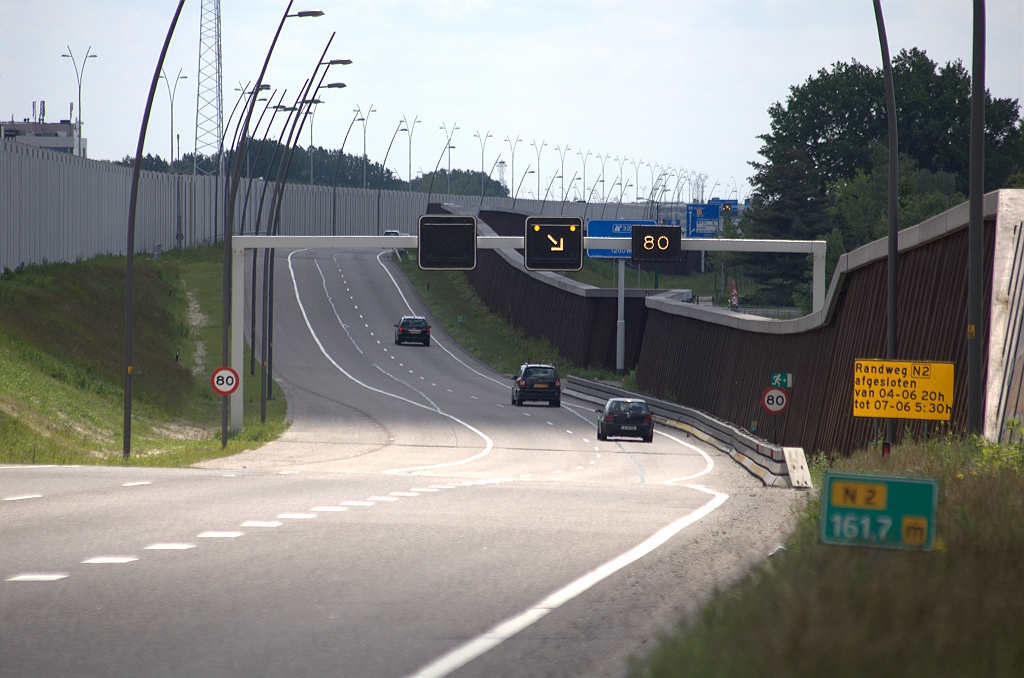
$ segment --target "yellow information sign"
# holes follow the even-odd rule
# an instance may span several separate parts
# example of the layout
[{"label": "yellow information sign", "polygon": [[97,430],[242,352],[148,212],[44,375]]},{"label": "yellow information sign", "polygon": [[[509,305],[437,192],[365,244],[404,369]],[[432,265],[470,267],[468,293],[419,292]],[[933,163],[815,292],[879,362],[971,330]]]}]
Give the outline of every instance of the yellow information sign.
[{"label": "yellow information sign", "polygon": [[950,420],[953,401],[954,363],[859,359],[854,361],[853,388],[853,416],[876,418],[932,420],[946,421]]}]

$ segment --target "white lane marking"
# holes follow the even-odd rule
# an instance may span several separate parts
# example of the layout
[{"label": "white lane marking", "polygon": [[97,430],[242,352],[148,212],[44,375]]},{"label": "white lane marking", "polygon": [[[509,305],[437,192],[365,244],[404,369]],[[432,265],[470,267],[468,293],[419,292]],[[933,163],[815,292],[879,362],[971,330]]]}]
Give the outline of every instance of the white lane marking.
[{"label": "white lane marking", "polygon": [[399,497],[383,496],[372,496],[367,498],[367,501],[399,501]]},{"label": "white lane marking", "polygon": [[365,507],[374,505],[374,502],[370,501],[354,500],[347,500],[340,503],[341,506],[360,506]]},{"label": "white lane marking", "polygon": [[478,400],[479,398],[475,396],[470,396],[471,400],[472,399]]},{"label": "white lane marking", "polygon": [[594,460],[592,460],[588,463],[592,465],[596,463]]},{"label": "white lane marking", "polygon": [[146,550],[185,550],[195,548],[195,544],[183,543],[157,543],[144,547]]},{"label": "white lane marking", "polygon": [[600,449],[599,447],[595,446],[594,449],[596,451]]},{"label": "white lane marking", "polygon": [[580,470],[584,468],[583,466],[576,466],[576,469],[574,470]]},{"label": "white lane marking", "polygon": [[590,440],[585,438],[584,437],[583,442],[588,443],[590,442]]},{"label": "white lane marking", "polygon": [[398,491],[389,493],[390,496],[399,497],[415,497],[420,495],[415,492],[409,492]]},{"label": "white lane marking", "polygon": [[[322,282],[325,294],[332,308],[332,310],[338,322],[355,348],[362,354],[364,353],[355,341],[353,336],[350,333],[346,324],[342,321],[331,296],[327,289],[326,279],[321,270],[318,263],[315,259],[313,260],[322,279]],[[289,255],[289,267],[291,270],[291,259]]]},{"label": "white lane marking", "polygon": [[436,387],[436,383],[432,383],[431,386]]},{"label": "white lane marking", "polygon": [[[440,342],[435,335],[432,341],[456,361],[474,373],[488,380],[505,388],[510,389],[511,387],[506,384],[478,371],[459,358]],[[416,314],[409,303],[394,277],[380,258],[386,252],[382,252],[376,256],[378,262],[392,281],[396,289],[411,313]]]},{"label": "white lane marking", "polygon": [[671,485],[678,482],[693,479],[710,473],[714,467],[713,459],[701,449],[676,437],[660,431],[655,432],[699,453],[705,459],[706,463],[705,469],[695,474],[683,477],[668,480],[664,483]]},{"label": "white lane marking", "polygon": [[222,477],[236,477],[236,474],[222,474],[221,478]]},{"label": "white lane marking", "polygon": [[558,474],[562,473],[562,470],[557,470],[553,471],[553,474]]},{"label": "white lane marking", "polygon": [[30,495],[24,495],[7,497],[3,498],[3,501],[16,501],[36,498],[40,498],[44,495],[36,494]]},{"label": "white lane marking", "polygon": [[597,454],[596,457],[599,458],[601,457],[601,454]]},{"label": "white lane marking", "polygon": [[358,305],[355,305],[354,308],[357,309],[359,308]]},{"label": "white lane marking", "polygon": [[452,389],[446,389],[449,393],[453,392]]},{"label": "white lane marking", "polygon": [[[361,314],[359,315],[360,319],[363,319],[363,315]],[[368,325],[367,326],[368,328]]]},{"label": "white lane marking", "polygon": [[278,519],[289,519],[294,520],[313,519],[317,517],[315,513],[282,513],[277,516]]},{"label": "white lane marking", "polygon": [[455,648],[406,678],[441,678],[458,669],[529,626],[563,604],[578,596],[613,574],[633,563],[665,543],[679,532],[705,517],[718,508],[730,497],[726,494],[695,485],[686,485],[691,489],[713,495],[712,499],[701,507],[669,524],[638,545],[560,589],[518,615],[498,624],[475,638]]},{"label": "white lane marking", "polygon": [[284,475],[297,474],[301,472],[297,471],[280,471],[279,474]]},{"label": "white lane marking", "polygon": [[437,489],[453,489],[457,486],[453,485],[431,485],[428,487],[432,488]]},{"label": "white lane marking", "polygon": [[121,485],[124,487],[128,487],[149,485],[153,483],[150,481],[138,481],[134,482],[124,483]]},{"label": "white lane marking", "polygon": [[553,425],[553,422],[547,421],[549,422],[545,422],[549,425]]},{"label": "white lane marking", "polygon": [[138,558],[133,556],[100,556],[81,561],[82,564],[123,564],[133,562],[138,560]]},{"label": "white lane marking", "polygon": [[311,508],[311,511],[316,512],[339,512],[349,510],[345,507],[341,506],[328,506],[318,506]]},{"label": "white lane marking", "polygon": [[[51,468],[55,468],[57,465],[13,465],[11,466],[0,466],[0,469],[4,470],[23,469],[32,469]],[[78,468],[81,466],[70,466],[66,468]]]},{"label": "white lane marking", "polygon": [[[353,382],[369,390],[394,398],[423,409],[431,409],[426,406],[403,397],[371,386],[359,380],[342,368],[326,350],[313,329],[300,296],[294,271],[292,259],[296,252],[306,250],[297,250],[289,253],[288,258],[289,271],[293,284],[294,294],[308,330],[324,356],[343,374]],[[485,440],[485,447],[480,453],[461,460],[425,466],[386,470],[382,473],[391,474],[409,473],[416,471],[459,465],[471,462],[486,456],[493,447],[493,441],[481,431],[454,416],[436,409],[437,413],[462,425],[478,435]]]},{"label": "white lane marking", "polygon": [[411,492],[421,493],[426,492],[438,492],[439,489],[432,488],[427,488],[415,487],[410,489]]},{"label": "white lane marking", "polygon": [[571,434],[572,434],[572,431],[570,430],[566,430],[566,433]]},{"label": "white lane marking", "polygon": [[10,582],[47,582],[59,580],[70,576],[65,573],[27,573],[10,577],[4,580]]},{"label": "white lane marking", "polygon": [[243,536],[244,533],[235,531],[207,531],[196,536],[199,538],[233,538]]},{"label": "white lane marking", "polygon": [[528,413],[523,412],[524,416],[530,417],[531,415]]},{"label": "white lane marking", "polygon": [[242,523],[241,527],[275,528],[283,525],[283,523],[279,521],[266,521],[250,520]]}]

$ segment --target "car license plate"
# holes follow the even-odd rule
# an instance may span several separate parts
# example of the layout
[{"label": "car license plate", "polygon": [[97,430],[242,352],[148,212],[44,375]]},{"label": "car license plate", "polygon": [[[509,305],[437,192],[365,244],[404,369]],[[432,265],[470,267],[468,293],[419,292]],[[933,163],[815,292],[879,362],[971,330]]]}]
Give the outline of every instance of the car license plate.
[{"label": "car license plate", "polygon": [[535,384],[534,387],[539,389],[540,388],[547,388],[548,386],[547,384],[539,383],[540,384]]},{"label": "car license plate", "polygon": [[408,332],[411,334],[419,334],[422,332],[419,330],[409,330]]},{"label": "car license plate", "polygon": [[623,430],[628,431],[632,431],[636,430],[636,426],[634,425],[624,425],[620,427]]}]

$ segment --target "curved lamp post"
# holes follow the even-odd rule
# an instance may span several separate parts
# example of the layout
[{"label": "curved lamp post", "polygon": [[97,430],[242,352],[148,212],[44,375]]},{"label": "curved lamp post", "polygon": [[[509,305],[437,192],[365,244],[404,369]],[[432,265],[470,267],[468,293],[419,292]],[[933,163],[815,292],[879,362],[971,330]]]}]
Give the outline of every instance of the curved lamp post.
[{"label": "curved lamp post", "polygon": [[371,113],[375,112],[372,102],[366,113],[361,115],[362,126],[363,130],[363,185],[364,191],[367,187],[367,155],[366,140],[368,120]]},{"label": "curved lamp post", "polygon": [[514,211],[515,205],[517,199],[518,193],[521,188],[523,182],[528,174],[534,173],[529,164],[525,173],[524,172],[519,185],[516,189],[515,194],[513,197],[513,201],[511,209]]},{"label": "curved lamp post", "polygon": [[535,148],[537,156],[537,167],[536,171],[537,177],[537,191],[536,195],[538,198],[541,194],[540,188],[541,180],[541,157],[543,148],[548,145],[546,143],[543,139],[539,147],[535,140],[530,143]]},{"label": "curved lamp post", "polygon": [[480,135],[479,130],[473,135],[480,142],[481,152],[481,194],[482,196],[485,189],[485,182],[484,169],[485,165],[484,160],[484,153],[487,139],[491,138],[492,136],[489,131],[482,136]]},{"label": "curved lamp post", "polygon": [[403,122],[405,122],[408,139],[408,166],[409,170],[408,179],[409,192],[412,193],[412,161],[411,157],[412,153],[412,141],[415,125],[420,121],[417,114],[411,124],[408,122],[405,116],[403,116]]},{"label": "curved lamp post", "polygon": [[381,235],[381,201],[383,180],[386,169],[386,163],[391,149],[398,132],[409,130],[402,126],[406,124],[403,118],[398,124],[390,142],[381,166],[381,170],[379,175],[377,199],[377,235]]},{"label": "curved lamp post", "polygon": [[517,135],[515,141],[511,140],[509,136],[506,136],[505,140],[510,146],[511,152],[510,175],[509,187],[515,187],[514,174],[514,158],[516,146],[522,139]]}]

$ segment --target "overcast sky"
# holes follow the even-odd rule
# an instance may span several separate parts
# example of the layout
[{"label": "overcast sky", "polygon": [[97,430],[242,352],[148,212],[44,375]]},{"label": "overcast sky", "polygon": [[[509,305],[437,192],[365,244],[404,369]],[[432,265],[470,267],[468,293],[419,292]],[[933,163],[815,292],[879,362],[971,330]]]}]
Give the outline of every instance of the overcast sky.
[{"label": "overcast sky", "polygon": [[[871,0],[503,0],[296,0],[293,9],[323,9],[325,17],[288,20],[265,81],[295,93],[312,69],[332,31],[337,32],[328,57],[353,59],[353,65],[335,68],[328,79],[345,81],[347,89],[324,91],[313,125],[314,144],[338,148],[357,107],[376,109],[367,122],[366,145],[369,157],[380,162],[401,117],[420,118],[412,137],[412,174],[432,171],[445,144],[441,124],[456,124],[452,168],[480,169],[482,148],[474,133],[490,134],[483,156],[487,171],[498,158],[512,162],[510,141],[520,137],[514,159],[517,184],[527,166],[537,169],[535,143],[547,142],[540,160],[543,186],[561,166],[558,148],[565,151],[565,181],[584,170],[578,151],[591,153],[585,170],[588,189],[602,173],[596,154],[612,155],[605,168],[608,188],[620,172],[614,158],[626,158],[626,181],[635,183],[634,160],[707,174],[716,195],[745,194],[760,143],[755,136],[768,131],[767,108],[820,68],[853,59],[877,68],[881,62]],[[0,0],[0,118],[21,120],[32,115],[32,101],[46,100],[48,122],[64,118],[78,94],[72,60],[60,57],[69,46],[79,60],[90,46],[99,57],[87,62],[82,89],[84,132],[91,158],[116,159],[134,153],[148,86],[176,2],[169,0]],[[970,0],[883,0],[891,53],[917,46],[939,63],[960,59],[970,68],[971,6]],[[254,80],[287,0],[222,0],[224,116],[228,115],[241,82]],[[1024,98],[1024,1],[989,0],[987,87],[998,97]],[[194,148],[200,0],[188,0],[164,67],[172,76],[183,69],[175,101],[175,124],[183,153]],[[161,84],[149,128],[145,151],[169,156],[169,96]],[[387,162],[404,180],[409,174],[408,136],[402,132]],[[362,153],[362,128],[357,122],[345,150]],[[639,169],[640,187],[651,186],[651,169]],[[536,177],[529,176],[520,195],[537,191]]]}]

